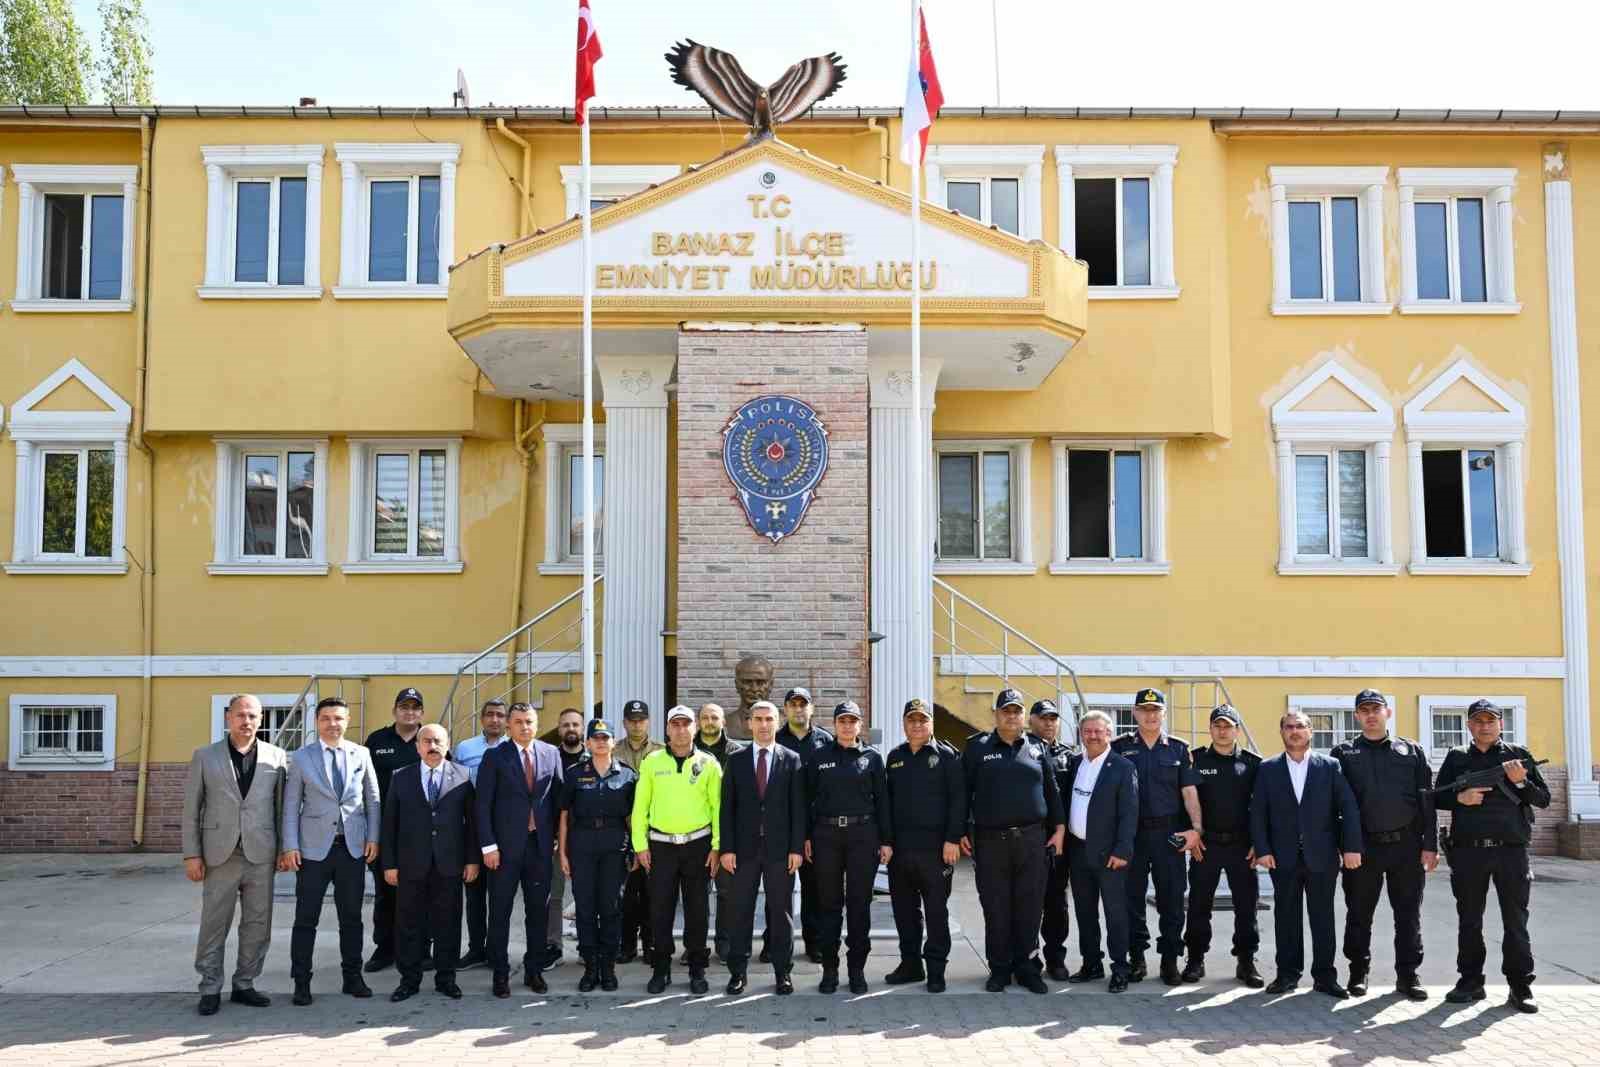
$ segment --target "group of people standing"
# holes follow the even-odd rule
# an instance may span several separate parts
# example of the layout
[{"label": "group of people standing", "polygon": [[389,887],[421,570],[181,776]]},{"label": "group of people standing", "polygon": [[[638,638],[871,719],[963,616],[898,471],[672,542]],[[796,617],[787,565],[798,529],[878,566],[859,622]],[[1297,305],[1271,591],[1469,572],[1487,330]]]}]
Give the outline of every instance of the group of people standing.
[{"label": "group of people standing", "polygon": [[[1114,993],[1148,977],[1147,887],[1154,884],[1160,979],[1172,986],[1204,977],[1216,890],[1225,875],[1233,898],[1235,977],[1250,988],[1267,985],[1257,967],[1256,868],[1269,870],[1274,888],[1277,973],[1267,992],[1291,992],[1305,970],[1302,920],[1310,915],[1314,988],[1337,998],[1368,991],[1373,910],[1386,883],[1395,916],[1396,989],[1422,1000],[1420,909],[1424,875],[1438,864],[1437,807],[1452,811],[1451,879],[1460,918],[1456,1003],[1484,996],[1482,918],[1488,886],[1494,884],[1506,926],[1503,966],[1515,1008],[1535,1011],[1527,922],[1530,809],[1549,804],[1549,791],[1525,750],[1501,739],[1501,710],[1484,700],[1468,709],[1473,742],[1449,754],[1439,780],[1501,767],[1498,786],[1435,793],[1427,758],[1416,743],[1390,734],[1387,698],[1365,689],[1354,700],[1362,736],[1316,755],[1307,718],[1292,710],[1279,721],[1285,752],[1266,760],[1242,747],[1240,714],[1227,704],[1210,713],[1210,745],[1193,750],[1166,732],[1166,697],[1150,688],[1134,696],[1135,731],[1120,736],[1104,712],[1085,711],[1069,745],[1055,702],[999,692],[993,729],[970,736],[961,752],[934,737],[932,706],[915,698],[902,708],[905,741],[884,755],[864,741],[862,710],[849,700],[833,708],[833,734],[813,724],[812,694],[797,686],[779,707],[762,699],[749,708],[747,744],[729,738],[718,705],[668,710],[665,745],[649,738],[649,707],[635,699],[623,705],[620,737],[605,718],[562,712],[557,746],[537,740],[537,714],[529,704],[489,701],[480,711],[481,734],[453,746],[443,725],[422,725],[422,695],[406,688],[395,701],[395,721],[357,745],[345,738],[350,710],[336,697],[316,706],[316,740],[291,754],[258,739],[260,702],[242,694],[227,707],[227,738],[195,751],[186,798],[183,846],[188,877],[205,885],[197,957],[203,1015],[220,1009],[224,943],[237,905],[242,910],[232,1001],[262,1007],[271,999],[254,989],[269,942],[272,871],[297,871],[291,956],[294,1004],[311,1004],[312,944],[328,887],[335,892],[343,993],[371,997],[362,975],[397,964],[396,1002],[415,996],[428,969],[440,994],[459,999],[458,970],[487,963],[495,997],[510,996],[510,920],[520,891],[525,913],[524,985],[546,993],[545,971],[559,959],[563,883],[572,889],[584,991],[618,988],[616,966],[645,954],[653,995],[671,985],[679,901],[690,992],[706,994],[712,949],[728,968],[727,994],[747,990],[758,902],[766,901],[760,963],[771,965],[777,994],[792,994],[796,929],[789,901],[800,880],[800,949],[821,968],[820,993],[839,989],[841,955],[850,992],[866,993],[873,881],[886,864],[900,959],[884,981],[942,992],[951,945],[948,905],[956,863],[971,856],[983,915],[988,991],[1106,980]],[[1347,984],[1337,982],[1333,896],[1343,871]],[[362,900],[368,864],[374,870],[374,954],[363,964]],[[1071,912],[1078,918],[1079,970],[1066,968]]]}]

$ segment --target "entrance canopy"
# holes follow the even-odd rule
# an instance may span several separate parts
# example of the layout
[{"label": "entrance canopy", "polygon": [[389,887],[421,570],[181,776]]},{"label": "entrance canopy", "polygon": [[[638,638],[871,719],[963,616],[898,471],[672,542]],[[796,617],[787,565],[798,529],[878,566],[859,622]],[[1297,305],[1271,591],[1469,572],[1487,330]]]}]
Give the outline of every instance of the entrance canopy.
[{"label": "entrance canopy", "polygon": [[[1085,332],[1087,267],[1041,241],[1027,241],[934,205],[924,204],[920,270],[911,267],[910,196],[770,138],[745,146],[593,214],[595,352],[606,355],[656,355],[676,352],[678,326],[688,320],[865,324],[873,355],[909,352],[910,291],[915,278],[922,285],[923,353],[942,362],[941,389],[1028,390],[1038,387]],[[574,218],[550,230],[475,254],[451,270],[448,329],[502,396],[561,400],[580,395],[582,254],[580,220]]]}]

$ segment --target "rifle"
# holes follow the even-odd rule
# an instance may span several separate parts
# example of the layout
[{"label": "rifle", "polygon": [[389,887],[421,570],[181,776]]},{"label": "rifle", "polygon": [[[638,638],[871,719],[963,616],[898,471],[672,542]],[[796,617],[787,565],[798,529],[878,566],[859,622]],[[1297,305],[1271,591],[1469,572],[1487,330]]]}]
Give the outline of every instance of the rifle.
[{"label": "rifle", "polygon": [[[1467,789],[1478,788],[1498,789],[1515,804],[1522,803],[1507,785],[1506,771],[1504,764],[1497,764],[1492,767],[1465,774],[1450,783],[1433,787],[1429,790],[1429,794],[1458,793]],[[1549,760],[1534,760],[1529,758],[1517,761],[1530,771],[1549,762]]]}]

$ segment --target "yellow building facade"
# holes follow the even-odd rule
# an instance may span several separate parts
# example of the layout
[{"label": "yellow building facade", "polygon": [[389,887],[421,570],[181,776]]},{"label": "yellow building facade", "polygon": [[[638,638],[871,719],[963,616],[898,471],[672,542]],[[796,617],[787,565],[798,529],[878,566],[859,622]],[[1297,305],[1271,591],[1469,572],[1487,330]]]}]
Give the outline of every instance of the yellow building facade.
[{"label": "yellow building facade", "polygon": [[[736,703],[734,665],[747,654],[771,659],[775,689],[810,685],[821,709],[855,698],[892,743],[900,701],[927,691],[952,717],[981,728],[1000,685],[1120,712],[1144,684],[1168,690],[1174,731],[1188,735],[1212,704],[1230,698],[1268,753],[1285,709],[1308,710],[1324,747],[1354,732],[1350,696],[1369,685],[1391,695],[1397,730],[1437,755],[1465,740],[1465,705],[1484,695],[1509,708],[1508,727],[1564,784],[1540,845],[1571,815],[1600,816],[1591,629],[1598,601],[1585,532],[1600,522],[1596,374],[1579,374],[1600,327],[1576,283],[1600,269],[1600,126],[1593,115],[945,111],[925,162],[923,502],[931,566],[902,549],[912,506],[908,393],[909,200],[897,109],[821,109],[762,144],[700,110],[596,110],[593,130],[597,380],[604,493],[600,699]],[[9,708],[0,847],[17,850],[172,848],[188,755],[217,736],[228,695],[257,692],[293,744],[297,704],[340,691],[366,731],[387,723],[392,693],[411,685],[461,734],[482,698],[509,691],[553,714],[578,703],[577,132],[560,110],[77,109],[0,109],[0,684]],[[720,452],[744,401],[767,394],[799,397],[826,424],[830,458],[804,522],[775,540],[736,501]]]}]

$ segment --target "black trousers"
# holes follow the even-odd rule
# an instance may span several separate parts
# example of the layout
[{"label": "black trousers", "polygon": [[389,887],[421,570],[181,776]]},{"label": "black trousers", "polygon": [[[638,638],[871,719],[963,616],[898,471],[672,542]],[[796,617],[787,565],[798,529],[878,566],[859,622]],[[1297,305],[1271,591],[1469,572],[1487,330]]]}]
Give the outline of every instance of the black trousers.
[{"label": "black trousers", "polygon": [[818,918],[820,902],[816,865],[810,861],[803,863],[798,874],[801,890],[801,932],[804,948],[808,954],[815,950],[820,941]]},{"label": "black trousers", "polygon": [[361,974],[363,933],[362,909],[366,870],[362,859],[350,855],[343,839],[337,839],[324,860],[303,858],[296,880],[296,907],[291,939],[291,976],[295,982],[310,982],[312,975],[312,958],[317,928],[328,886],[333,885],[338,924],[342,974],[347,978]]},{"label": "black trousers", "polygon": [[710,879],[707,863],[712,839],[709,835],[681,845],[657,841],[649,841],[652,868],[649,880],[651,924],[656,965],[670,965],[674,951],[673,924],[678,902],[681,896],[684,912],[684,941],[691,969],[703,969],[709,961],[707,938],[709,922],[707,889]]},{"label": "black trousers", "polygon": [[396,959],[402,982],[413,987],[421,986],[423,956],[431,938],[435,946],[435,986],[453,983],[457,966],[462,915],[462,878],[459,873],[447,875],[432,866],[425,876],[414,878],[402,877],[398,886],[392,887],[396,893]]},{"label": "black trousers", "polygon": [[[569,838],[570,883],[574,898],[579,955],[587,962],[614,962],[619,952],[622,938],[622,905],[623,889],[627,876],[627,854],[624,850],[621,832],[591,831],[575,839]],[[615,833],[615,840],[591,842],[604,847],[583,847],[583,836],[608,837]]]},{"label": "black trousers", "polygon": [[1129,949],[1135,955],[1143,955],[1151,944],[1144,893],[1148,882],[1154,882],[1159,921],[1156,948],[1162,958],[1179,956],[1183,950],[1185,860],[1183,853],[1173,848],[1167,841],[1171,828],[1140,829],[1135,836],[1135,851],[1128,869],[1126,892],[1129,926]]},{"label": "black trousers", "polygon": [[[791,971],[793,952],[793,919],[790,909],[794,878],[789,872],[787,854],[769,855],[763,838],[756,852],[739,855],[736,872],[724,875],[729,884],[726,935],[729,940],[726,957],[731,973],[745,973],[752,949],[755,912],[758,895],[764,889],[766,934],[764,939],[775,973],[782,974]],[[723,923],[723,902],[719,895],[718,922]]]},{"label": "black trousers", "polygon": [[715,914],[713,922],[713,943],[717,955],[725,960],[730,959],[730,922],[733,918],[734,908],[731,899],[733,888],[733,876],[722,870],[720,865],[711,879],[711,889],[715,896]]},{"label": "black trousers", "polygon": [[1367,843],[1360,868],[1344,870],[1342,875],[1346,914],[1343,942],[1343,951],[1352,971],[1367,972],[1371,961],[1372,922],[1385,882],[1395,924],[1394,949],[1397,976],[1414,976],[1423,959],[1423,947],[1420,915],[1426,874],[1422,866],[1420,837],[1410,836],[1407,840],[1391,843]]},{"label": "black trousers", "polygon": [[985,922],[985,953],[990,970],[1007,976],[1036,968],[1032,958],[1038,942],[1049,855],[1046,849],[1043,826],[1033,825],[1003,834],[978,828],[973,844],[976,882]]},{"label": "black trousers", "polygon": [[1104,912],[1106,943],[1114,972],[1125,974],[1129,968],[1126,869],[1113,870],[1092,859],[1082,841],[1069,835],[1067,841],[1067,859],[1070,869],[1070,888],[1078,923],[1080,951],[1085,967],[1102,962],[1100,912]]},{"label": "black trousers", "polygon": [[1483,984],[1487,950],[1482,928],[1489,887],[1493,885],[1503,921],[1502,972],[1512,987],[1527,988],[1536,979],[1528,927],[1531,873],[1526,846],[1511,846],[1452,849],[1449,855],[1451,887],[1456,900],[1458,919],[1458,971],[1462,979]]},{"label": "black trousers", "polygon": [[510,921],[518,891],[522,893],[525,916],[525,949],[522,967],[532,975],[541,972],[545,943],[546,914],[550,885],[552,857],[539,847],[536,834],[529,832],[524,850],[515,862],[511,862],[501,847],[501,867],[491,872],[487,950],[493,976],[507,978],[510,972],[509,951]]},{"label": "black trousers", "polygon": [[[901,959],[911,961],[921,958],[930,963],[946,963],[951,949],[951,938],[948,916],[948,902],[952,889],[954,867],[944,864],[941,845],[897,848],[887,866],[892,909],[899,941]],[[924,940],[924,920],[926,924],[926,940]]]},{"label": "black trousers", "polygon": [[1276,946],[1276,964],[1278,975],[1298,977],[1305,972],[1303,916],[1308,914],[1312,936],[1311,974],[1314,980],[1336,979],[1334,896],[1338,877],[1336,868],[1315,873],[1300,862],[1292,872],[1277,867],[1271,873],[1274,890],[1274,919]]},{"label": "black trousers", "polygon": [[1246,859],[1251,847],[1246,840],[1224,845],[1206,845],[1203,859],[1189,863],[1189,896],[1184,940],[1189,956],[1203,957],[1209,949],[1212,938],[1212,918],[1216,891],[1222,877],[1226,875],[1234,909],[1233,955],[1241,959],[1253,958],[1260,947],[1259,927],[1256,910],[1259,894],[1256,870]]},{"label": "black trousers", "polygon": [[1066,947],[1070,932],[1069,903],[1069,860],[1063,855],[1052,860],[1047,873],[1044,895],[1041,933],[1043,940],[1043,955],[1046,965],[1064,965],[1067,954]]},{"label": "black trousers", "polygon": [[[373,943],[378,954],[398,958],[397,915],[398,887],[389,886],[384,879],[381,858],[368,865],[374,888],[372,921]],[[431,926],[424,920],[422,927],[424,934],[424,955],[432,942]]]},{"label": "black trousers", "polygon": [[880,840],[878,827],[871,821],[841,828],[823,818],[814,825],[811,840],[813,860],[816,868],[818,900],[816,949],[822,954],[824,966],[837,966],[840,958],[841,932],[847,922],[845,941],[847,967],[851,970],[862,969],[870,952],[870,907],[879,857]]},{"label": "black trousers", "polygon": [[652,959],[653,941],[650,916],[649,873],[641,866],[629,873],[625,881],[622,902],[622,918],[621,937],[623,949],[630,952],[641,942],[645,959]]},{"label": "black trousers", "polygon": [[482,867],[479,879],[464,885],[464,911],[469,951],[486,952],[488,901],[488,887],[493,873]]}]

